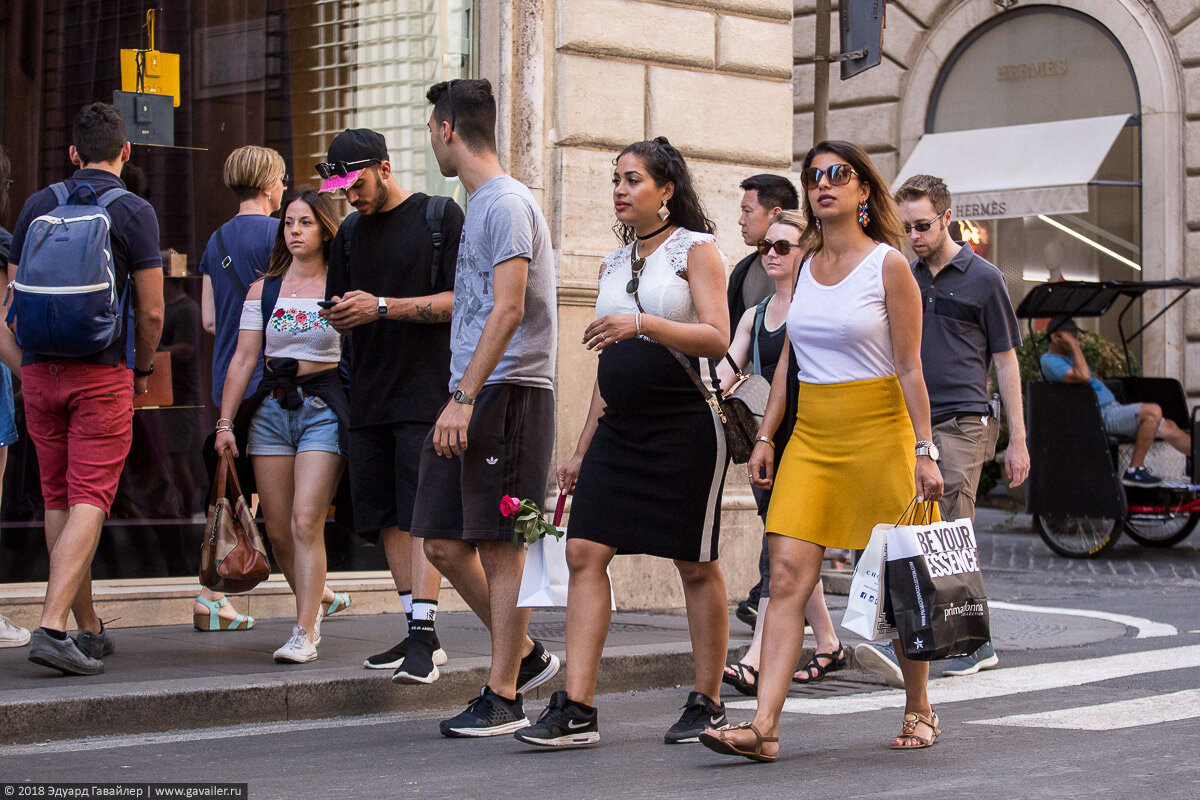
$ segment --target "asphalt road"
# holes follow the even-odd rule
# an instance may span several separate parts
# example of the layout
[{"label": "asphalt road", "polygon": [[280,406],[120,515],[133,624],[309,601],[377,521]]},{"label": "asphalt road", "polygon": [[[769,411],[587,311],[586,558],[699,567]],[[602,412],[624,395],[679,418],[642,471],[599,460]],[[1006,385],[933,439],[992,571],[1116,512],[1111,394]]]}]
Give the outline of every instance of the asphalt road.
[{"label": "asphalt road", "polygon": [[[985,536],[981,550],[991,599],[1012,604],[1103,612],[1111,618],[1074,617],[1094,635],[1073,639],[1057,628],[1071,627],[1070,617],[1046,616],[1044,645],[1000,652],[1001,668],[972,677],[937,680],[931,688],[946,733],[934,748],[917,752],[891,752],[885,745],[900,726],[902,695],[866,673],[845,672],[822,685],[795,691],[785,714],[780,762],[763,765],[721,757],[696,745],[666,746],[660,737],[679,712],[687,687],[600,697],[601,742],[591,750],[536,752],[508,737],[485,740],[447,740],[436,734],[436,720],[453,711],[274,724],[0,748],[0,773],[6,781],[246,781],[252,798],[349,797],[509,798],[844,797],[931,795],[946,798],[1200,797],[1200,579],[1200,549],[1187,543],[1168,551],[1152,551],[1124,542],[1107,562],[1067,562],[1049,553],[1035,536]],[[730,707],[733,720],[749,719],[751,710]],[[541,710],[542,699],[526,704],[531,717]]]}]

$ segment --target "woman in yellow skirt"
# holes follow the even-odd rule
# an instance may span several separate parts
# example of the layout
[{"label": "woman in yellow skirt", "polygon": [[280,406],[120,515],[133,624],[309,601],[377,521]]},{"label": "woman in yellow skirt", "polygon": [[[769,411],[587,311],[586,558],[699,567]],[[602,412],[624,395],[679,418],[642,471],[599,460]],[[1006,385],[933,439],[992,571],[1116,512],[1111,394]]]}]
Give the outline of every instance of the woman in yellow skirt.
[{"label": "woman in yellow skirt", "polygon": [[[795,624],[819,579],[824,548],[863,549],[874,525],[900,519],[912,499],[935,501],[944,487],[932,451],[930,413],[920,356],[922,310],[919,288],[901,252],[901,223],[887,187],[863,150],[849,142],[823,141],[807,153],[801,174],[808,225],[799,247],[810,255],[802,265],[786,323],[794,361],[783,351],[748,472],[754,486],[774,489],[766,521],[771,563],[771,602],[766,612],[757,709],[753,722],[707,729],[700,739],[709,749],[758,761],[776,760],[780,715],[803,645],[803,626]],[[905,680],[906,706],[901,732],[890,743],[897,750],[931,746],[939,734],[938,719],[927,698],[928,664],[905,659],[898,644],[896,650]],[[777,480],[773,474],[772,437],[784,414],[789,369],[799,381],[795,427],[782,456]]]}]

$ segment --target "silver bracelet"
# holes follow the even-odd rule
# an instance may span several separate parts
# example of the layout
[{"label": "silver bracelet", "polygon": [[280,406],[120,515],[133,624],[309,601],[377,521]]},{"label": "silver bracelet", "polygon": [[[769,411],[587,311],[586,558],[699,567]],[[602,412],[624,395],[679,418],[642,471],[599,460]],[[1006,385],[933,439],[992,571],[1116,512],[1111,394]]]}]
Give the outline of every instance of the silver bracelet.
[{"label": "silver bracelet", "polygon": [[766,443],[773,449],[775,448],[775,444],[769,437],[763,436],[758,436],[755,441],[759,442]]},{"label": "silver bracelet", "polygon": [[214,430],[218,433],[224,432],[228,432],[233,433],[233,426],[219,426]]},{"label": "silver bracelet", "polygon": [[635,323],[636,335],[639,336],[641,335],[640,324],[640,320],[641,312],[635,312]]}]

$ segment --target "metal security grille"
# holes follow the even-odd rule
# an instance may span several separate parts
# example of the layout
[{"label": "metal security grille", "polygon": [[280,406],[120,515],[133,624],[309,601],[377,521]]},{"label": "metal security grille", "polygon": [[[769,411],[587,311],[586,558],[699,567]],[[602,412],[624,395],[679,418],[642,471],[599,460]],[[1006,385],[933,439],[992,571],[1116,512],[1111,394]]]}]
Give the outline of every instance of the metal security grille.
[{"label": "metal security grille", "polygon": [[428,145],[426,89],[437,80],[467,75],[466,36],[470,0],[318,0],[317,60],[313,66],[316,88],[308,114],[317,147],[308,156],[321,160],[332,138],[348,127],[367,127],[383,133],[388,144],[393,170],[402,186],[418,190],[440,189],[430,185],[437,174]]}]

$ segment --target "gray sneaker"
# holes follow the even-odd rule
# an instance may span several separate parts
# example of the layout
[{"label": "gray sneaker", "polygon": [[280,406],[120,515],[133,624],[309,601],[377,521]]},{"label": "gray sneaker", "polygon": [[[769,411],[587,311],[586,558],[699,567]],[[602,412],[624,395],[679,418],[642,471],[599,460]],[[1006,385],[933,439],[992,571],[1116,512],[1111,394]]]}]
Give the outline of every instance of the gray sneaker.
[{"label": "gray sneaker", "polygon": [[971,654],[946,661],[942,676],[962,676],[974,674],[982,670],[996,667],[999,662],[992,643],[988,641]]},{"label": "gray sneaker", "polygon": [[100,633],[95,633],[85,630],[80,630],[73,638],[80,651],[94,659],[100,659],[113,653],[115,649],[114,642],[107,629],[102,622]]},{"label": "gray sneaker", "polygon": [[865,643],[856,646],[854,652],[856,665],[883,677],[888,685],[900,689],[904,688],[903,676],[892,643],[880,645]]},{"label": "gray sneaker", "polygon": [[63,640],[59,640],[51,636],[42,628],[37,628],[31,634],[31,641],[28,659],[32,662],[58,670],[67,675],[93,675],[102,673],[104,669],[103,663],[98,659],[92,658],[81,651],[70,637]]}]

